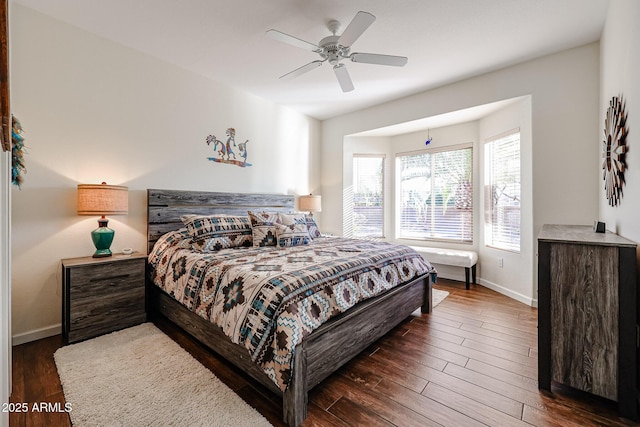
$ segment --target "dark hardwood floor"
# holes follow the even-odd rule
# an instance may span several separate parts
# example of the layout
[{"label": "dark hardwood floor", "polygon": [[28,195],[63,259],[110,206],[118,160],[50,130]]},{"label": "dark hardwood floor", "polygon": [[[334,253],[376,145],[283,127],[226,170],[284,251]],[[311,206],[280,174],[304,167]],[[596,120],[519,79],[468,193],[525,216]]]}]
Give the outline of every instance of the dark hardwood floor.
[{"label": "dark hardwood floor", "polygon": [[[416,313],[314,389],[310,394],[309,415],[303,426],[481,426],[614,426],[637,425],[617,416],[614,403],[555,385],[551,394],[540,392],[537,387],[537,310],[480,286],[465,291],[463,283],[439,279],[437,288],[449,291],[450,295],[430,315]],[[15,347],[13,351],[13,402],[22,403],[47,402],[65,402],[52,355],[62,344],[60,335]],[[156,324],[276,426],[281,426],[281,400],[165,321]],[[10,426],[69,426],[70,422],[67,413],[34,412],[10,414]]]}]

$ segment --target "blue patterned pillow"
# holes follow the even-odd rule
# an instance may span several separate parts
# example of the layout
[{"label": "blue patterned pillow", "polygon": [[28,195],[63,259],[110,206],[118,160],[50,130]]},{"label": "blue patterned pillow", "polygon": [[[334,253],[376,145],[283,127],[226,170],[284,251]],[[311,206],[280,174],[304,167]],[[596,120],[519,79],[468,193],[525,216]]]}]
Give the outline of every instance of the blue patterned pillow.
[{"label": "blue patterned pillow", "polygon": [[252,233],[253,245],[255,247],[276,246],[277,242],[276,229],[275,225],[281,222],[278,212],[254,212],[248,211]]},{"label": "blue patterned pillow", "polygon": [[277,247],[289,247],[301,245],[308,245],[311,241],[306,224],[295,223],[290,225],[276,224]]},{"label": "blue patterned pillow", "polygon": [[296,224],[306,224],[308,231],[309,236],[312,240],[315,238],[321,237],[321,234],[317,225],[312,215],[302,213],[298,214],[286,214],[280,213],[281,223],[285,225]]},{"label": "blue patterned pillow", "polygon": [[313,239],[320,237],[321,237],[321,233],[317,224],[312,216],[308,214],[305,214],[305,220],[308,230],[310,237]]},{"label": "blue patterned pillow", "polygon": [[186,216],[182,219],[192,239],[192,245],[193,249],[203,252],[210,252],[228,248],[239,247],[247,247],[252,245],[252,235],[250,222],[248,217],[238,216],[197,216]]},{"label": "blue patterned pillow", "polygon": [[279,213],[280,219],[280,223],[284,225],[301,224],[306,224],[305,215],[304,213],[294,214]]}]

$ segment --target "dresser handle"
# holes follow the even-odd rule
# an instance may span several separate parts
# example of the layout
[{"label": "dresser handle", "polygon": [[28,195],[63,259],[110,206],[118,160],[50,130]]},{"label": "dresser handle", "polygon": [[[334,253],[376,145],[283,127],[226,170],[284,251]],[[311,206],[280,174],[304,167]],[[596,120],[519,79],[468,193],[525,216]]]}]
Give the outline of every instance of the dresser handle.
[{"label": "dresser handle", "polygon": [[124,274],[120,275],[105,277],[91,279],[88,281],[93,282],[99,282],[103,281],[116,279],[125,278],[130,276],[130,274]]}]

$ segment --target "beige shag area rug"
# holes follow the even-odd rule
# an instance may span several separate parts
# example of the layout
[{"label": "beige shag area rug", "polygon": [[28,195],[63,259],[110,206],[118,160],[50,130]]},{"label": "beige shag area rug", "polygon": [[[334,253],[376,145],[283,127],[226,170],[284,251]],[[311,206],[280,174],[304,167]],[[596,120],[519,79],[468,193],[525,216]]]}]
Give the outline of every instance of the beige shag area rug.
[{"label": "beige shag area rug", "polygon": [[432,288],[432,297],[433,301],[432,304],[432,308],[434,308],[439,304],[449,295],[448,291],[441,290],[434,288]]},{"label": "beige shag area rug", "polygon": [[58,349],[54,355],[66,401],[72,408],[70,415],[74,427],[99,426],[271,426],[265,418],[245,402],[188,353],[151,323],[141,325],[83,342]]}]

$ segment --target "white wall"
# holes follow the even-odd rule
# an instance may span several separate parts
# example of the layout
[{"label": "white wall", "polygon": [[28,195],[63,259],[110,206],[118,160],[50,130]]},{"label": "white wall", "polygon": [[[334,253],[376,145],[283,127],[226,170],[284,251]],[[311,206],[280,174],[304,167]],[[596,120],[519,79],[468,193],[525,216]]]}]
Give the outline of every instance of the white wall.
[{"label": "white wall", "polygon": [[[607,19],[601,41],[600,112],[598,122],[599,131],[597,145],[592,149],[599,157],[590,167],[599,172],[598,184],[600,217],[606,224],[608,229],[636,242],[640,242],[640,222],[637,217],[640,210],[640,45],[640,26],[640,3],[636,0],[616,0],[609,3]],[[620,95],[625,99],[628,115],[627,128],[629,132],[627,139],[629,150],[627,156],[627,169],[625,175],[626,185],[623,186],[623,194],[620,204],[616,207],[609,206],[605,195],[601,160],[604,120],[611,97]]]},{"label": "white wall", "polygon": [[[534,249],[536,245],[533,222],[532,142],[531,115],[531,97],[527,97],[503,109],[479,120],[479,146],[480,166],[485,164],[484,145],[487,140],[498,135],[515,128],[520,128],[521,176],[521,218],[520,239],[521,247],[519,253],[492,248],[485,245],[485,228],[482,222],[479,228],[479,254],[481,268],[480,275],[482,284],[488,287],[513,298],[531,305],[537,305],[537,287],[534,281],[534,275],[521,275],[522,271],[531,272],[537,268]],[[491,207],[485,206],[485,197],[481,196],[478,200],[479,210],[481,215]],[[484,173],[480,181],[482,189],[489,185],[484,180]],[[499,258],[503,260],[501,268],[498,262]],[[511,280],[518,276],[518,280]]]},{"label": "white wall", "polygon": [[[117,232],[111,249],[131,247],[139,251],[146,251],[146,188],[299,194],[319,191],[319,123],[313,119],[96,36],[19,5],[14,5],[11,12],[11,53],[13,110],[25,129],[27,175],[22,190],[13,189],[13,296],[13,323],[14,344],[60,332],[61,312],[60,258],[92,255],[94,249],[88,233],[97,226],[97,218],[76,216],[76,184],[99,182],[129,186],[129,215],[110,217],[109,226]],[[254,165],[246,168],[207,161],[213,152],[205,142],[206,136],[214,132],[219,139],[226,140],[224,133],[228,127],[235,127],[237,141],[250,140],[248,162]]]},{"label": "white wall", "polygon": [[[342,164],[337,160],[342,158],[343,139],[347,135],[507,99],[531,95],[532,139],[531,159],[532,171],[532,236],[536,236],[544,223],[591,224],[598,213],[597,186],[599,172],[591,166],[597,163],[598,154],[592,149],[598,138],[599,43],[588,45],[547,56],[364,110],[327,120],[322,123],[322,158],[323,230],[341,234],[342,214]],[[522,280],[533,285],[523,291],[523,296],[536,303],[536,268],[512,273],[497,285],[507,288]],[[536,251],[534,241],[531,253],[533,258]],[[531,265],[537,265],[532,258]]]}]

